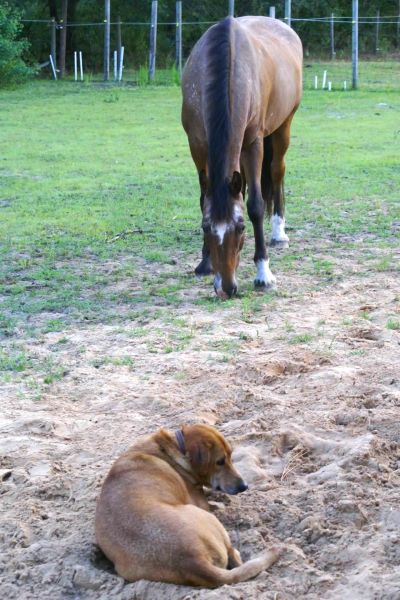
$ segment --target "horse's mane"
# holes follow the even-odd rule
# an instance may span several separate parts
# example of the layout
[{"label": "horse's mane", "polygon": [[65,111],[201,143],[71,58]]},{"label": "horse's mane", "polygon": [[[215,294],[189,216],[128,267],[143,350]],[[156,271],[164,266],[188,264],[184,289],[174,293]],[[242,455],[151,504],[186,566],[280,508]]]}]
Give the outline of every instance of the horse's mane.
[{"label": "horse's mane", "polygon": [[206,124],[208,144],[208,159],[210,188],[212,197],[211,214],[213,220],[220,221],[228,220],[232,214],[232,204],[229,200],[229,184],[226,178],[226,168],[230,138],[231,125],[230,104],[231,49],[230,42],[230,34],[233,18],[227,17],[209,30],[206,62],[208,79],[206,89]]}]

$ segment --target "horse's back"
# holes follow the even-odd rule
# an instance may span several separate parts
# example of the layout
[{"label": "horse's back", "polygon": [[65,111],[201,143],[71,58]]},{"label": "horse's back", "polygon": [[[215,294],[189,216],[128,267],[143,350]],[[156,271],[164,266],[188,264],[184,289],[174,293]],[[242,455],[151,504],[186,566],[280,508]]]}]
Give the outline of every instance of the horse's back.
[{"label": "horse's back", "polygon": [[[243,34],[247,39],[248,44],[251,49],[251,56],[246,58],[253,72],[253,97],[255,102],[259,99],[260,105],[260,112],[264,114],[264,133],[269,134],[281,124],[297,107],[300,101],[302,92],[302,44],[297,34],[289,27],[279,20],[266,17],[255,17],[249,16],[236,19],[239,32],[235,35],[238,41]],[[237,62],[240,70],[240,62],[244,59],[239,52]]]},{"label": "horse's back", "polygon": [[266,46],[271,45],[282,48],[284,47],[293,49],[294,54],[298,55],[300,63],[302,59],[302,47],[300,39],[295,31],[279,20],[274,18],[259,16],[246,16],[239,17],[234,20],[236,24],[248,32],[253,38],[258,39],[259,43]]},{"label": "horse's back", "polygon": [[232,115],[241,125],[238,137],[244,136],[244,130],[249,141],[262,130],[266,136],[279,127],[288,116],[295,111],[300,101],[302,89],[302,47],[300,39],[294,31],[279,20],[257,16],[246,16],[234,19],[228,18],[209,29],[196,43],[184,69],[182,81],[183,99],[182,121],[186,131],[196,138],[204,136],[203,118],[206,109],[205,102],[208,78],[209,50],[210,40],[216,28],[228,25],[230,29],[231,45],[231,71],[230,82]]}]

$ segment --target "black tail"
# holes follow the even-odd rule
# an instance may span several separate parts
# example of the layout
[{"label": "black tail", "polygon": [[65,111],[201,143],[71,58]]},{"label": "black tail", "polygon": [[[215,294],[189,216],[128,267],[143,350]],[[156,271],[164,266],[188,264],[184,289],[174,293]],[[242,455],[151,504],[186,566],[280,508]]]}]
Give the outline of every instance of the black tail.
[{"label": "black tail", "polygon": [[271,165],[273,157],[273,151],[272,140],[271,136],[264,137],[264,152],[262,168],[262,175],[261,179],[262,193],[263,198],[266,203],[268,216],[271,217],[273,209],[273,187],[271,171]]},{"label": "black tail", "polygon": [[211,209],[212,217],[216,221],[226,220],[231,217],[232,206],[229,200],[229,189],[226,177],[226,170],[231,128],[230,92],[231,60],[231,45],[230,34],[233,21],[232,17],[227,17],[208,31],[207,65],[207,74],[208,79],[206,91],[206,122],[208,145],[208,159],[210,186],[213,200]]}]

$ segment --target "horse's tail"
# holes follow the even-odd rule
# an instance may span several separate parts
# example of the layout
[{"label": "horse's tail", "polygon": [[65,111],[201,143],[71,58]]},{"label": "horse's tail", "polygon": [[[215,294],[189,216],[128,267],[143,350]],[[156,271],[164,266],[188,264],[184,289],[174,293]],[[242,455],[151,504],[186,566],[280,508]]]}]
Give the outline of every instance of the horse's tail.
[{"label": "horse's tail", "polygon": [[213,217],[217,220],[224,220],[230,217],[231,204],[228,200],[228,184],[226,180],[226,171],[231,131],[230,85],[231,69],[231,35],[232,25],[234,21],[232,17],[227,17],[210,29],[208,33],[207,56],[205,119],[208,147],[208,156],[209,178],[213,196]]},{"label": "horse's tail", "polygon": [[261,184],[262,190],[262,195],[266,205],[268,216],[271,217],[273,210],[273,189],[271,169],[271,165],[273,157],[273,152],[272,139],[270,135],[264,138],[264,152],[262,168]]}]

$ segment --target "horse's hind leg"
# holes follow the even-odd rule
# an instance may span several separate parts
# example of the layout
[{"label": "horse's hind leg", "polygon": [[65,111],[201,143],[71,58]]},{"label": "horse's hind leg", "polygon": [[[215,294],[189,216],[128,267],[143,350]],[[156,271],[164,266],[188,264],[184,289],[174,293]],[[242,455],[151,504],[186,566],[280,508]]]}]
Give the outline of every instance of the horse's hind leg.
[{"label": "horse's hind leg", "polygon": [[290,128],[294,112],[271,136],[272,144],[271,177],[272,182],[273,204],[273,209],[271,219],[272,230],[271,245],[285,247],[289,246],[289,239],[285,231],[285,209],[284,186],[285,162],[284,157],[289,145],[290,137]]},{"label": "horse's hind leg", "polygon": [[253,226],[255,241],[255,249],[254,260],[257,270],[256,277],[254,282],[257,287],[271,287],[275,282],[275,278],[269,268],[269,259],[264,236],[263,225],[265,206],[261,186],[261,179],[263,156],[263,138],[259,137],[250,146],[242,150],[241,160],[245,172],[248,189],[248,197],[247,204],[248,214]]}]

